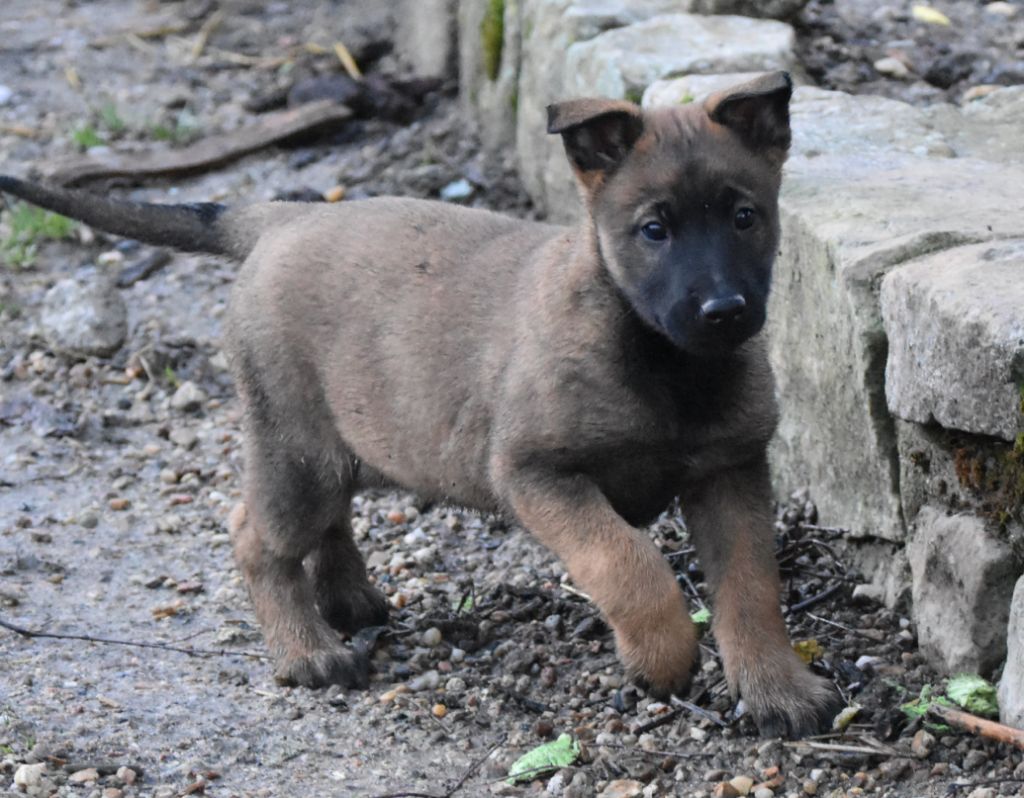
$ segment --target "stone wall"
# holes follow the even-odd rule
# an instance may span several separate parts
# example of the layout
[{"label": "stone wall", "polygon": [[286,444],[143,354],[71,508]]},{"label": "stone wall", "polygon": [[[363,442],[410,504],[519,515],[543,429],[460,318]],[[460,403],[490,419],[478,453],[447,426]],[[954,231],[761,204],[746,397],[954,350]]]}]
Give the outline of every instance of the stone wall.
[{"label": "stone wall", "polygon": [[[848,543],[863,574],[882,588],[888,603],[910,602],[923,653],[944,671],[971,669],[992,676],[1007,659],[1001,692],[1007,719],[1023,718],[1024,588],[1024,547],[1024,87],[1000,89],[964,106],[915,107],[882,97],[854,96],[800,86],[792,103],[794,141],[781,196],[783,239],[769,311],[770,348],[784,415],[770,453],[779,490],[810,486],[824,522],[849,528]],[[787,68],[805,84],[795,55],[793,30],[784,22],[740,16],[704,16],[710,3],[687,0],[461,0],[458,14],[461,87],[466,107],[480,125],[487,148],[513,162],[536,205],[554,221],[569,221],[579,211],[576,193],[557,138],[545,135],[545,106],[554,100],[586,94],[627,98],[649,105],[699,101],[707,93],[766,69]]]}]

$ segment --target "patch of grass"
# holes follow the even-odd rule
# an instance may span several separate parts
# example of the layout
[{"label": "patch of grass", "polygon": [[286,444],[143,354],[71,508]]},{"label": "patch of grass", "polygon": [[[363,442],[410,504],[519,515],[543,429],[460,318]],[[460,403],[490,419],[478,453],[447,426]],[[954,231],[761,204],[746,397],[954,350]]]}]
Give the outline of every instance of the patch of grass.
[{"label": "patch of grass", "polygon": [[691,103],[695,100],[695,96],[692,93],[688,92],[680,99],[680,104],[687,104]]},{"label": "patch of grass", "polygon": [[485,74],[492,81],[496,80],[500,70],[503,47],[505,0],[488,0],[487,8],[481,26],[481,41]]},{"label": "patch of grass", "polygon": [[174,370],[170,365],[166,365],[164,371],[164,376],[170,386],[176,389],[181,385],[181,381]]},{"label": "patch of grass", "polygon": [[149,134],[154,140],[170,142],[175,145],[187,144],[197,138],[201,129],[197,119],[190,112],[182,111],[170,122],[157,121],[149,126]]},{"label": "patch of grass", "polygon": [[85,124],[72,130],[71,137],[75,144],[80,150],[85,151],[91,147],[104,145],[107,141],[92,124]]},{"label": "patch of grass", "polygon": [[40,242],[48,240],[60,240],[70,238],[77,227],[77,223],[66,217],[21,202],[12,204],[8,224],[9,232],[0,245],[0,256],[10,266],[17,268],[28,268],[34,264]]},{"label": "patch of grass", "polygon": [[115,135],[124,132],[128,126],[126,122],[120,114],[115,104],[111,102],[103,104],[99,111],[99,117],[102,124],[106,130]]}]

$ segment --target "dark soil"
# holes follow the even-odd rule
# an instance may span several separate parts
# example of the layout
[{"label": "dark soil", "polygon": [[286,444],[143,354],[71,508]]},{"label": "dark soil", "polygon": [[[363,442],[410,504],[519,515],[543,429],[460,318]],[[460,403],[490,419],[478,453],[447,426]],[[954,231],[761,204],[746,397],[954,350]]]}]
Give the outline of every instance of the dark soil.
[{"label": "dark soil", "polygon": [[[31,794],[96,797],[375,795],[405,791],[436,795],[535,794],[591,797],[616,780],[638,780],[648,795],[708,795],[722,781],[743,775],[777,795],[984,796],[1024,794],[1021,754],[958,732],[921,729],[899,706],[941,680],[922,664],[907,617],[851,594],[861,578],[845,565],[840,530],[822,525],[809,496],[799,493],[779,508],[776,531],[790,632],[859,710],[847,729],[803,744],[763,739],[727,694],[711,636],[704,639],[702,666],[687,702],[658,703],[624,680],[609,632],[590,603],[571,588],[559,564],[517,527],[401,494],[366,495],[355,501],[355,529],[373,577],[395,608],[388,630],[361,641],[373,648],[374,682],[365,694],[278,687],[226,540],[226,516],[239,495],[239,409],[217,343],[234,267],[184,254],[123,290],[130,314],[129,338],[116,356],[75,361],[54,355],[41,340],[37,314],[46,289],[66,275],[86,282],[141,263],[154,250],[82,231],[77,241],[43,244],[32,267],[0,269],[0,619],[32,630],[105,639],[30,638],[0,629],[0,795],[24,794],[12,782],[23,763],[44,763],[47,769]],[[109,188],[129,196],[239,202],[279,196],[315,199],[339,185],[349,200],[382,193],[437,198],[445,187],[465,179],[470,203],[522,215],[533,213],[512,175],[491,170],[456,111],[453,84],[411,86],[383,78],[403,74],[399,56],[387,53],[387,14],[374,3],[224,3],[228,13],[195,62],[189,53],[213,5],[201,2],[6,0],[0,19],[0,79],[15,95],[0,111],[0,161],[5,172],[76,153],[75,132],[90,125],[116,149],[152,145],[159,126],[182,138],[239,127],[326,75],[332,91],[346,90],[332,52],[310,53],[303,43],[345,41],[383,82],[365,99],[363,117],[329,135],[263,151],[206,175]],[[826,86],[926,101],[958,96],[977,82],[1006,80],[1020,46],[1018,23],[991,22],[974,2],[935,3],[959,23],[953,32],[922,27],[873,3],[814,3],[799,21],[808,70]],[[952,34],[966,31],[965,46],[989,60],[941,91],[873,75],[869,66],[903,39],[913,39],[922,75],[934,59],[961,50]],[[505,785],[506,768],[524,751],[565,731],[584,743],[578,764],[523,786]],[[708,597],[680,516],[668,512],[650,532],[676,568],[696,611]],[[208,395],[196,410],[175,410],[168,399],[187,380]],[[80,784],[69,777],[90,767],[98,772]]]}]

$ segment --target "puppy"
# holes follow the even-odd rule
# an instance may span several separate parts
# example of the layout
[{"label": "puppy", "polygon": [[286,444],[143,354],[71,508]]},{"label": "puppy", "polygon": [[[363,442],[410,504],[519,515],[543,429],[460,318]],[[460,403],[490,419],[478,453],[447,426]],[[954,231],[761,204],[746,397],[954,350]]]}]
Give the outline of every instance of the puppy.
[{"label": "puppy", "polygon": [[777,198],[789,141],[790,77],[777,72],[692,105],[643,111],[629,102],[582,98],[549,107],[549,132],[561,135],[584,200],[584,216],[575,228],[561,228],[433,202],[390,198],[326,205],[271,203],[233,209],[208,204],[171,206],[127,203],[1,177],[0,189],[121,236],[244,260],[233,290],[226,343],[245,410],[245,509],[231,518],[234,550],[282,683],[366,685],[366,665],[336,634],[386,622],[387,603],[369,582],[350,527],[352,493],[367,486],[400,485],[423,496],[514,517],[562,560],[576,584],[590,595],[612,627],[624,667],[660,695],[684,690],[698,656],[697,636],[672,570],[639,526],[650,522],[678,496],[714,594],[714,628],[731,693],[742,696],[763,734],[803,735],[830,721],[838,700],[830,684],[809,671],[790,646],[780,608],[766,449],[778,417],[762,328],[779,231]]}]

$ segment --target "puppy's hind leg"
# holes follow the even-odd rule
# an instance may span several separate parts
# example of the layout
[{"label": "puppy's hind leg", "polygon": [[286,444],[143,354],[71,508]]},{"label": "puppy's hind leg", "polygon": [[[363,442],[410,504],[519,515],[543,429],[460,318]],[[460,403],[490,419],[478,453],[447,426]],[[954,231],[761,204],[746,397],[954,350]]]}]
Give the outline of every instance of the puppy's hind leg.
[{"label": "puppy's hind leg", "polygon": [[295,450],[295,444],[282,443],[273,425],[261,425],[258,419],[250,419],[246,449],[247,477],[245,513],[236,513],[231,527],[235,558],[244,576],[265,637],[276,662],[275,677],[282,683],[316,687],[334,683],[361,688],[368,683],[368,663],[348,648],[317,610],[317,591],[304,566],[304,560],[315,553],[322,565],[322,574],[338,552],[356,557],[361,583],[368,589],[360,560],[349,535],[348,550],[327,547],[333,554],[325,558],[321,553],[331,530],[347,529],[348,500],[351,489],[342,476],[319,465],[323,442],[307,456]]},{"label": "puppy's hind leg", "polygon": [[333,628],[350,635],[365,627],[385,625],[388,619],[388,605],[383,595],[369,583],[363,559],[354,542],[350,521],[351,487],[348,487],[343,503],[344,511],[326,531],[317,546],[308,557],[306,565],[314,584],[316,604],[321,615]]}]

